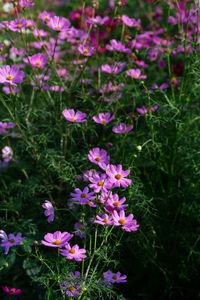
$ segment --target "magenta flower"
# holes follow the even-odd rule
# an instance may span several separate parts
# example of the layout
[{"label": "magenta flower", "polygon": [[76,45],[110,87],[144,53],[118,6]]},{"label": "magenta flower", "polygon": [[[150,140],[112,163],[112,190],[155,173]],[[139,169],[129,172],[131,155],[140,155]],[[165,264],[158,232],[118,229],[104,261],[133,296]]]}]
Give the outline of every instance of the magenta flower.
[{"label": "magenta flower", "polygon": [[152,112],[158,109],[160,107],[157,105],[154,106],[149,108],[147,108],[144,106],[140,108],[137,108],[137,112],[141,114],[142,115],[143,115],[149,112]]},{"label": "magenta flower", "polygon": [[113,218],[111,214],[111,216],[106,214],[105,215],[99,214],[96,216],[96,220],[95,218],[94,223],[99,223],[97,224],[106,225],[104,226],[109,225],[113,225]]},{"label": "magenta flower", "polygon": [[109,212],[111,212],[115,210],[123,210],[129,205],[127,204],[123,204],[126,200],[126,198],[124,197],[119,200],[119,198],[118,194],[114,194],[110,193],[110,195],[106,203],[106,207],[105,210]]},{"label": "magenta flower", "polygon": [[4,231],[1,231],[0,234],[0,238],[2,238],[1,244],[0,245],[1,247],[5,247],[5,254],[7,255],[9,251],[9,248],[13,246],[19,245],[25,238],[26,237],[22,238],[21,237],[22,234],[19,232],[16,236],[16,238],[13,234],[9,234],[8,237]]},{"label": "magenta flower", "polygon": [[12,147],[6,146],[2,149],[2,158],[3,158],[5,162],[10,162],[8,161],[12,160],[13,156],[13,150],[10,148]]},{"label": "magenta flower", "polygon": [[141,21],[140,18],[137,22],[134,18],[130,18],[126,15],[123,15],[121,19],[124,24],[129,27],[138,27],[140,25]]},{"label": "magenta flower", "polygon": [[118,166],[113,165],[109,165],[109,169],[106,170],[106,174],[108,175],[110,183],[112,183],[113,187],[118,187],[122,186],[124,188],[128,187],[132,182],[130,179],[124,178],[127,177],[129,175],[130,171],[130,170],[123,171],[122,169],[122,165],[116,165]]},{"label": "magenta flower", "polygon": [[108,190],[106,189],[111,187],[110,183],[105,179],[107,179],[107,175],[105,174],[96,174],[98,175],[94,175],[94,176],[89,178],[89,181],[93,183],[88,185],[90,186],[88,187],[93,188],[93,189],[95,193],[99,193],[101,191],[105,192]]},{"label": "magenta flower", "polygon": [[45,54],[41,53],[37,53],[39,54],[35,54],[32,56],[27,57],[29,58],[24,58],[24,62],[29,64],[30,63],[32,67],[36,67],[42,69],[43,69],[45,65],[46,65],[48,61],[48,57]]},{"label": "magenta flower", "polygon": [[77,261],[83,261],[81,260],[87,257],[84,253],[86,253],[86,250],[84,249],[79,249],[79,246],[77,244],[71,247],[68,243],[65,247],[67,249],[65,250],[66,249],[61,249],[59,250],[61,254],[62,255],[66,257],[66,259],[75,259]]},{"label": "magenta flower", "polygon": [[115,62],[114,65],[111,66],[107,64],[106,65],[102,65],[101,67],[101,71],[104,72],[111,74],[116,74],[120,72],[124,69],[125,65],[125,63]]},{"label": "magenta flower", "polygon": [[110,51],[117,51],[125,53],[130,53],[131,51],[131,49],[124,47],[126,46],[121,43],[121,42],[114,40],[116,39],[112,39],[111,41],[110,39],[110,44],[112,45],[106,45],[106,49]]},{"label": "magenta flower", "polygon": [[58,231],[57,231],[52,234],[53,233],[49,233],[44,236],[45,241],[42,240],[41,243],[46,246],[51,247],[56,247],[60,248],[63,247],[68,244],[68,242],[74,235],[67,232],[60,233],[62,232]]},{"label": "magenta flower", "polygon": [[114,273],[109,270],[108,271],[103,273],[104,278],[107,283],[122,283],[127,282],[126,278],[128,277],[126,275],[123,275],[122,277],[120,272]]},{"label": "magenta flower", "polygon": [[45,213],[44,211],[45,216],[49,216],[47,220],[49,223],[53,221],[54,219],[54,210],[53,206],[50,201],[46,200],[45,199],[45,203],[42,204],[42,207],[45,208]]},{"label": "magenta flower", "polygon": [[17,295],[21,293],[21,290],[19,289],[13,288],[9,289],[6,285],[5,287],[2,287],[2,290],[7,293],[11,295]]},{"label": "magenta flower", "polygon": [[125,123],[120,123],[122,124],[113,127],[112,130],[114,133],[127,133],[133,129],[133,125],[129,125],[128,128]]},{"label": "magenta flower", "polygon": [[103,163],[107,165],[108,164],[110,160],[110,156],[107,155],[107,151],[103,149],[97,148],[93,148],[93,149],[89,151],[88,158],[90,161],[98,165],[100,164],[98,163]]},{"label": "magenta flower", "polygon": [[144,79],[148,77],[145,75],[141,75],[141,70],[139,69],[131,69],[127,71],[126,70],[126,74],[131,77],[135,79]]},{"label": "magenta flower", "polygon": [[22,83],[25,75],[23,71],[19,71],[19,66],[15,65],[11,66],[7,65],[5,66],[3,66],[0,70],[0,83],[7,84],[11,85],[16,86],[17,83]]},{"label": "magenta flower", "polygon": [[114,212],[112,214],[113,220],[113,224],[116,226],[122,226],[122,229],[126,230],[127,232],[136,231],[138,230],[139,225],[138,225],[136,220],[134,219],[133,218],[133,214],[128,214],[130,215],[126,217],[125,215],[125,211],[123,210],[122,210],[118,213],[115,209]]},{"label": "magenta flower", "polygon": [[17,19],[10,21],[9,25],[8,23],[8,28],[12,31],[20,31],[25,28],[26,24],[26,22],[25,18],[20,18],[22,19]]},{"label": "magenta flower", "polygon": [[28,7],[33,6],[36,4],[31,0],[19,0],[19,6],[22,7]]},{"label": "magenta flower", "polygon": [[60,31],[67,31],[69,26],[70,26],[70,23],[68,19],[67,21],[67,19],[63,17],[53,16],[54,17],[50,17],[47,23],[47,26],[53,29],[53,30]]},{"label": "magenta flower", "polygon": [[71,197],[72,195],[72,200],[77,201],[79,201],[79,204],[88,204],[89,200],[91,200],[95,199],[94,192],[89,192],[89,191],[88,187],[85,187],[82,192],[79,188],[74,189],[75,193],[70,193]]},{"label": "magenta flower", "polygon": [[52,12],[43,11],[43,12],[39,14],[39,19],[45,22],[48,22],[50,19],[51,18],[55,16],[55,14],[56,13]]},{"label": "magenta flower", "polygon": [[79,111],[75,113],[74,109],[64,109],[62,112],[63,115],[68,121],[73,122],[85,122],[88,121],[84,118],[86,118],[86,114],[81,112],[82,111]]},{"label": "magenta flower", "polygon": [[105,124],[106,124],[113,120],[114,119],[114,115],[110,116],[112,115],[108,112],[106,113],[99,113],[99,116],[94,116],[93,119],[96,123]]},{"label": "magenta flower", "polygon": [[78,50],[82,55],[87,56],[92,56],[96,51],[94,47],[90,47],[90,49],[88,46],[80,44],[78,47]]}]

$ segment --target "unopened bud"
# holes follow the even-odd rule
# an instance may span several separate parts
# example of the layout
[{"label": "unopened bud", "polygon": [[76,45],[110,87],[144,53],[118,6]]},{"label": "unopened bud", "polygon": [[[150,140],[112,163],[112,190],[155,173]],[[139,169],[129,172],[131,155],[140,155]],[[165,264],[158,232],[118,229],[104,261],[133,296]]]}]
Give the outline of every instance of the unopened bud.
[{"label": "unopened bud", "polygon": [[143,147],[139,145],[136,147],[139,152],[141,152],[142,148]]}]

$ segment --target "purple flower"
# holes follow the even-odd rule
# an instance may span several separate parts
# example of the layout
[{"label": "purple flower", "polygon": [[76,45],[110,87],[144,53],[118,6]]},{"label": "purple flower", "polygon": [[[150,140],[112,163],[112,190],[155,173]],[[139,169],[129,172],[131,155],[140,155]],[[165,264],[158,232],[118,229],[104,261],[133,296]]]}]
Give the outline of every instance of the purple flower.
[{"label": "purple flower", "polygon": [[52,234],[53,233],[49,233],[44,236],[45,241],[41,241],[43,245],[51,247],[58,247],[60,248],[65,246],[68,242],[74,235],[67,232],[60,233],[62,232],[58,231],[57,231]]},{"label": "purple flower", "polygon": [[113,225],[113,219],[112,215],[110,216],[106,215],[108,214],[102,215],[103,214],[99,214],[96,216],[96,220],[95,218],[94,223],[97,223],[103,225]]},{"label": "purple flower", "polygon": [[54,12],[49,12],[45,11],[39,14],[39,19],[45,22],[48,22],[50,19],[51,18],[56,15],[55,14]]},{"label": "purple flower", "polygon": [[9,289],[6,285],[5,287],[2,287],[2,290],[7,293],[11,295],[17,295],[21,293],[21,290],[19,289],[13,288]]},{"label": "purple flower", "polygon": [[89,230],[88,229],[86,221],[83,226],[83,222],[80,218],[79,222],[77,222],[74,224],[74,228],[76,231],[75,230],[75,235],[81,238],[84,238],[85,236],[85,230]]},{"label": "purple flower", "polygon": [[144,79],[148,77],[145,75],[139,75],[141,74],[141,70],[139,69],[131,69],[127,71],[126,70],[126,74],[131,77],[135,79]]},{"label": "purple flower", "polygon": [[71,247],[68,243],[65,247],[67,249],[65,250],[66,249],[61,249],[59,250],[61,254],[62,255],[66,257],[66,259],[75,259],[77,261],[83,261],[81,260],[87,257],[84,253],[86,253],[86,250],[84,249],[79,249],[79,246],[77,244]]},{"label": "purple flower", "polygon": [[126,230],[127,232],[136,231],[138,230],[139,225],[138,225],[136,220],[134,219],[133,218],[133,214],[128,214],[130,215],[126,217],[125,215],[125,211],[123,210],[122,210],[118,213],[115,209],[114,212],[112,214],[113,220],[113,224],[116,226],[122,226],[122,229]]},{"label": "purple flower", "polygon": [[89,178],[89,181],[93,183],[88,185],[90,186],[88,187],[93,188],[93,189],[95,193],[100,193],[98,192],[102,191],[106,192],[108,190],[106,189],[111,187],[109,182],[105,179],[107,179],[107,175],[105,174],[96,174],[98,175],[94,175],[94,176]]},{"label": "purple flower", "polygon": [[5,66],[3,66],[0,70],[0,83],[7,84],[14,86],[16,86],[17,83],[22,83],[25,75],[23,71],[19,71],[19,66],[15,65],[11,66],[7,65]]},{"label": "purple flower", "polygon": [[125,65],[125,63],[115,62],[114,65],[111,66],[107,64],[106,65],[102,65],[101,67],[101,71],[104,72],[111,74],[116,74],[120,72],[124,69]]},{"label": "purple flower", "polygon": [[74,109],[66,109],[62,111],[63,116],[69,121],[72,122],[85,122],[88,121],[84,118],[86,118],[86,114],[81,112],[82,111],[79,111],[75,113]]},{"label": "purple flower", "polygon": [[89,191],[88,187],[85,187],[82,192],[79,188],[74,189],[75,193],[70,193],[71,197],[72,195],[72,200],[77,201],[79,201],[79,204],[88,204],[89,200],[91,200],[95,199],[94,192],[89,192]]},{"label": "purple flower", "polygon": [[108,112],[106,113],[99,113],[99,116],[94,116],[93,119],[96,123],[105,124],[106,124],[113,120],[114,119],[114,115],[110,116],[112,115]]},{"label": "purple flower", "polygon": [[28,7],[33,6],[36,4],[31,0],[19,0],[19,6],[22,7]]},{"label": "purple flower", "polygon": [[43,53],[39,53],[32,56],[27,57],[29,58],[24,58],[24,62],[29,64],[30,63],[32,67],[36,67],[42,69],[43,69],[45,65],[46,65],[48,61],[48,57],[44,54]]},{"label": "purple flower", "polygon": [[129,27],[136,27],[140,26],[141,21],[140,18],[137,22],[134,18],[130,18],[126,15],[123,15],[121,19],[124,24]]},{"label": "purple flower", "polygon": [[106,207],[105,210],[109,212],[111,212],[115,210],[123,210],[129,205],[127,204],[123,204],[126,200],[126,198],[124,197],[119,200],[119,198],[118,194],[114,194],[113,196],[111,192],[110,195],[106,203]]},{"label": "purple flower", "polygon": [[63,280],[60,282],[60,286],[62,293],[62,295],[66,295],[70,297],[78,296],[80,294],[81,290],[81,275],[79,271],[75,271],[75,273],[71,272],[70,273],[71,277],[67,277],[67,280]]},{"label": "purple flower", "polygon": [[0,238],[2,238],[1,244],[0,245],[1,247],[5,247],[5,254],[8,254],[9,250],[10,247],[13,246],[19,245],[25,238],[26,237],[22,238],[21,237],[22,234],[19,232],[16,236],[16,238],[13,234],[9,234],[8,237],[4,231],[0,231]]},{"label": "purple flower", "polygon": [[51,15],[47,23],[47,26],[53,29],[53,30],[60,31],[67,31],[69,26],[70,26],[70,21],[63,17],[53,16],[52,18]]},{"label": "purple flower", "polygon": [[107,283],[122,283],[127,282],[126,278],[128,277],[126,275],[123,275],[122,277],[120,272],[114,273],[109,270],[108,271],[103,273],[104,278]]},{"label": "purple flower", "polygon": [[42,204],[42,207],[45,208],[45,213],[44,211],[45,216],[49,216],[47,220],[48,220],[49,223],[53,221],[54,219],[54,210],[53,206],[50,201],[46,200],[45,199],[45,203]]},{"label": "purple flower", "polygon": [[122,124],[113,127],[112,130],[114,133],[127,133],[133,129],[133,125],[129,125],[128,128],[125,123],[120,123]]},{"label": "purple flower", "polygon": [[122,165],[116,165],[118,166],[113,165],[109,165],[109,169],[106,170],[106,174],[108,175],[109,179],[109,180],[113,185],[113,187],[118,187],[122,186],[124,188],[128,187],[132,182],[130,179],[124,178],[127,177],[129,175],[130,171],[130,170],[123,171],[122,169]]},{"label": "purple flower", "polygon": [[13,156],[13,150],[10,148],[12,147],[6,146],[2,149],[2,156],[5,162],[10,162],[8,161],[12,160]]},{"label": "purple flower", "polygon": [[90,47],[90,49],[88,46],[80,44],[78,47],[78,50],[82,55],[87,56],[92,56],[96,51],[94,47]]},{"label": "purple flower", "polygon": [[103,149],[97,148],[93,148],[93,149],[89,151],[88,158],[90,161],[98,165],[100,164],[98,163],[105,163],[106,165],[108,164],[110,160],[110,156],[107,155],[107,151]]},{"label": "purple flower", "polygon": [[130,53],[131,51],[131,49],[124,47],[126,46],[121,43],[121,42],[114,40],[116,39],[112,39],[111,41],[110,39],[110,44],[112,45],[106,45],[106,49],[110,51],[117,51],[125,53]]},{"label": "purple flower", "polygon": [[149,108],[147,108],[144,106],[140,108],[137,108],[137,112],[141,114],[142,115],[143,115],[149,112],[152,112],[158,109],[160,107],[157,105],[154,106]]},{"label": "purple flower", "polygon": [[8,28],[12,31],[21,31],[24,27],[25,29],[26,23],[26,22],[25,18],[20,18],[22,19],[17,19],[10,21],[9,25],[8,23]]}]

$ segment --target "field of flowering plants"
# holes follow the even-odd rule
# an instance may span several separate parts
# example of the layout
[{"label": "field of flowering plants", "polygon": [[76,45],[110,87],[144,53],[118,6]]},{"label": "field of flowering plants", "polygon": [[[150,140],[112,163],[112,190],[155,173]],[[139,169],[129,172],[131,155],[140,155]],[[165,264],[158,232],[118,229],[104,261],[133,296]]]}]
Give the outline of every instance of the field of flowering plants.
[{"label": "field of flowering plants", "polygon": [[183,300],[200,299],[199,281],[200,249],[200,99],[200,0],[3,0],[0,4],[0,299],[47,300],[75,299],[82,300]]}]

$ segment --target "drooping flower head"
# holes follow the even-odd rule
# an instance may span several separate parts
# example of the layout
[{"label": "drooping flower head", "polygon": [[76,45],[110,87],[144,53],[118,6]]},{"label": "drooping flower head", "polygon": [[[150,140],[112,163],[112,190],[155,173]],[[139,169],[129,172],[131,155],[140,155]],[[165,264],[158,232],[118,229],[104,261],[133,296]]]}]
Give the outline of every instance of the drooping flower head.
[{"label": "drooping flower head", "polygon": [[75,113],[74,109],[64,109],[62,112],[63,115],[68,121],[73,122],[85,122],[88,121],[84,118],[86,118],[86,114],[81,112],[82,111],[79,111]]},{"label": "drooping flower head", "polygon": [[59,248],[64,247],[73,236],[73,234],[68,234],[70,233],[66,232],[61,233],[60,231],[57,231],[52,234],[53,233],[49,233],[44,236],[45,241],[41,241],[43,245],[50,247],[57,247]]},{"label": "drooping flower head", "polygon": [[45,216],[49,216],[47,220],[49,221],[47,222],[52,222],[54,219],[54,210],[53,206],[51,202],[47,200],[44,201],[46,202],[42,204],[42,207],[45,208],[45,213],[44,211]]},{"label": "drooping flower head", "polygon": [[122,283],[127,282],[126,278],[128,277],[125,275],[121,276],[121,273],[120,272],[114,273],[112,271],[108,270],[108,271],[103,273],[104,278],[106,282],[111,283]]},{"label": "drooping flower head", "polygon": [[128,128],[125,123],[121,123],[120,125],[117,125],[112,128],[112,131],[115,133],[127,133],[133,129],[133,125],[129,125]]},{"label": "drooping flower head", "polygon": [[22,83],[23,81],[24,76],[25,76],[24,72],[19,70],[20,68],[19,66],[15,65],[11,66],[7,65],[0,68],[0,83],[15,86],[18,84],[16,83]]},{"label": "drooping flower head", "polygon": [[129,27],[136,27],[140,26],[141,21],[140,18],[137,22],[134,18],[130,18],[126,15],[123,15],[121,19],[124,24]]}]

